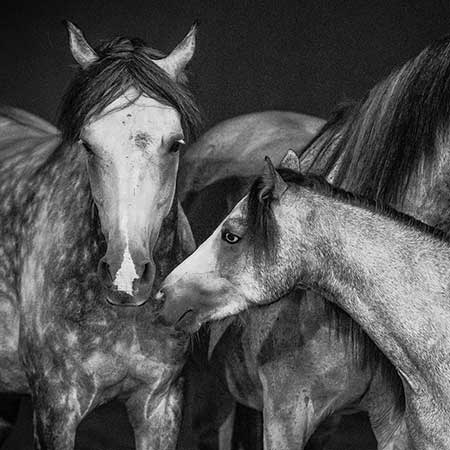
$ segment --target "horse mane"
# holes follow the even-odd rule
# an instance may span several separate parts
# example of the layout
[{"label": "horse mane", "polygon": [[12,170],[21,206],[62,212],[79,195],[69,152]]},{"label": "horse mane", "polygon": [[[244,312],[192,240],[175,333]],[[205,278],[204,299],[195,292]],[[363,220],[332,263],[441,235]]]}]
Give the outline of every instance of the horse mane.
[{"label": "horse mane", "polygon": [[[196,138],[200,123],[200,115],[191,93],[186,86],[186,76],[182,73],[177,82],[171,79],[153,60],[163,58],[163,53],[146,46],[145,42],[136,38],[117,37],[100,45],[96,50],[99,59],[84,70],[80,69],[65,94],[61,105],[58,126],[61,130],[63,142],[71,144],[78,140],[82,128],[84,124],[132,87],[136,89],[139,94],[144,94],[160,102],[175,108],[180,114],[186,140],[192,140]],[[135,100],[131,99],[130,104]]]},{"label": "horse mane", "polygon": [[332,175],[333,183],[355,193],[401,207],[414,174],[423,178],[430,175],[438,144],[447,140],[450,115],[450,37],[445,37],[426,48],[416,57],[375,86],[362,100],[352,105],[348,105],[338,110],[324,126],[318,136],[304,149],[300,151],[300,159],[312,153],[316,155],[308,169],[325,177]]},{"label": "horse mane", "polygon": [[[305,174],[287,169],[278,169],[277,171],[285,182],[308,189],[323,195],[384,216],[414,228],[420,232],[428,234],[433,238],[447,240],[447,234],[441,230],[395,209],[389,205],[344,189],[332,185],[322,176],[311,173]],[[278,225],[270,204],[274,199],[269,195],[260,195],[266,192],[264,177],[258,177],[251,186],[247,204],[247,224],[249,237],[253,242],[257,257],[263,254],[270,257],[274,256],[274,251],[278,242]]]}]

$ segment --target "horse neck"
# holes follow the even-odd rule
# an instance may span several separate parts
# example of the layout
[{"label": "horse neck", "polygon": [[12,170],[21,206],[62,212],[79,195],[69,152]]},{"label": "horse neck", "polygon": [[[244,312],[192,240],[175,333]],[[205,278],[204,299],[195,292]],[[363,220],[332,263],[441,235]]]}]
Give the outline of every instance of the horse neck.
[{"label": "horse neck", "polygon": [[84,248],[89,247],[89,253],[94,260],[99,256],[101,236],[100,229],[100,223],[92,199],[88,176],[83,153],[76,146],[70,147],[63,145],[54,152],[43,166],[38,169],[29,181],[37,190],[37,194],[28,207],[35,212],[37,218],[40,214],[41,219],[46,221],[45,229],[52,234],[52,245],[68,251],[79,250],[85,253]]},{"label": "horse neck", "polygon": [[[329,197],[310,194],[316,197],[302,202],[302,212],[295,215],[305,217],[305,204],[309,203],[308,226],[302,226],[303,237],[297,232],[294,239],[303,240],[293,247],[304,250],[297,257],[300,264],[295,270],[297,278],[321,293],[344,310],[357,322],[401,372],[412,379],[431,382],[430,377],[440,377],[442,368],[450,376],[450,366],[443,361],[450,344],[450,334],[447,327],[450,322],[448,271],[450,264],[450,249],[447,244],[429,234],[366,208],[345,203]],[[436,373],[429,367],[441,367]],[[309,251],[305,252],[305,235]],[[311,220],[316,222],[312,227]]]}]

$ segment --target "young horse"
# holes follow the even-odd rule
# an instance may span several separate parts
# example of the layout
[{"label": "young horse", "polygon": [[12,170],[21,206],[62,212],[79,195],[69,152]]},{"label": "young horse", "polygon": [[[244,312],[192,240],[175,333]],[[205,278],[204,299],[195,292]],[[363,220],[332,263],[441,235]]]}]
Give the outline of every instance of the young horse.
[{"label": "young horse", "polygon": [[[265,434],[279,433],[280,427],[291,427],[283,448],[300,448],[317,429],[307,448],[322,448],[325,440],[335,431],[338,418],[335,414],[332,419],[334,426],[320,427],[325,414],[367,411],[380,448],[387,448],[395,443],[399,449],[404,440],[401,435],[403,404],[399,378],[379,352],[346,316],[331,311],[309,293],[299,291],[266,308],[253,308],[237,319],[210,323],[210,361],[196,375],[196,379],[206,376],[207,369],[220,377],[239,403],[261,410],[267,401],[274,405],[272,413],[284,414],[265,421]],[[195,142],[183,156],[179,181],[186,198],[184,206],[196,238],[201,242],[208,236],[243,195],[252,182],[246,171],[251,174],[261,154],[269,153],[279,164],[283,148],[308,143],[321,120],[300,114],[270,111],[233,118],[216,125]],[[187,408],[194,409],[192,427],[201,423],[200,416],[217,417],[216,424],[222,449],[230,448],[232,427],[226,426],[233,422],[234,407],[232,398],[227,403],[222,396],[216,406],[212,394],[208,404],[202,406],[193,400]],[[307,396],[318,403],[316,411],[299,408],[297,402],[290,399]],[[297,381],[280,385],[280,378],[292,378],[291,370],[295,372]],[[272,382],[260,387],[259,376],[262,372]],[[247,449],[262,449],[262,440],[256,439]],[[298,308],[302,308],[302,321],[293,321],[288,317],[298,317]],[[322,389],[311,389],[311,384],[322,385]],[[201,435],[205,434],[203,424],[197,432]],[[210,210],[211,201],[215,204],[214,212]],[[288,408],[292,409],[292,414],[285,414]],[[202,381],[203,390],[208,379]],[[248,137],[256,137],[256,143]],[[294,164],[298,164],[294,153]],[[326,403],[326,408],[318,406]]]},{"label": "young horse", "polygon": [[138,449],[175,448],[181,402],[181,388],[177,378],[183,364],[187,340],[158,324],[154,313],[156,305],[147,301],[165,275],[195,248],[184,213],[174,197],[180,146],[193,136],[198,120],[198,112],[184,84],[184,68],[193,55],[195,44],[195,27],[167,57],[137,39],[117,38],[93,50],[77,27],[68,23],[71,51],[81,68],[64,99],[61,116],[62,140],[56,149],[43,145],[33,151],[36,141],[26,141],[5,125],[1,130],[5,147],[9,143],[21,151],[5,151],[1,156],[0,213],[0,306],[3,312],[1,319],[0,354],[3,369],[0,374],[2,390],[31,393],[34,406],[35,443],[38,448],[73,449],[77,425],[96,406],[117,396],[125,400]]},{"label": "young horse", "polygon": [[[308,169],[324,176],[357,193],[363,193],[390,204],[432,225],[448,231],[448,206],[450,202],[450,191],[447,181],[450,168],[446,143],[449,126],[450,87],[448,83],[450,40],[446,38],[432,45],[377,86],[360,102],[339,110],[306,149],[299,149],[303,169]],[[256,174],[259,169],[257,159],[252,158],[245,161],[246,167],[244,176]],[[240,177],[239,167],[231,175]],[[353,323],[349,330],[358,330]],[[278,148],[278,152],[284,152],[287,148]],[[275,139],[273,153],[277,151]],[[223,172],[228,172],[225,166]]]},{"label": "young horse", "polygon": [[[333,309],[327,308],[324,302],[312,293],[298,291],[265,308],[253,308],[231,320],[215,322],[210,325],[210,367],[223,381],[238,402],[261,411],[265,410],[264,434],[268,438],[277,436],[277,448],[303,448],[317,429],[314,441],[320,440],[322,444],[309,442],[308,448],[322,448],[324,439],[332,434],[336,427],[328,426],[325,433],[319,427],[328,415],[367,411],[380,449],[397,449],[408,448],[404,430],[403,413],[404,408],[401,381],[386,363],[382,355],[358,329],[353,330],[351,321]],[[225,406],[222,399],[217,408],[218,421],[225,425],[233,421],[234,410],[232,402]],[[221,449],[231,448],[230,428],[222,425],[220,432]],[[294,152],[289,152],[281,164],[298,168],[298,160]],[[342,328],[351,332],[352,342],[347,340]],[[309,398],[315,407],[308,408],[304,398]],[[335,415],[333,420],[336,425],[338,419]],[[239,195],[240,189],[232,193]]]},{"label": "young horse", "polygon": [[[450,432],[448,425],[450,390],[450,360],[447,355],[450,338],[448,326],[450,318],[448,274],[450,269],[450,244],[441,238],[436,230],[390,209],[379,207],[332,186],[314,176],[304,176],[292,171],[276,172],[269,159],[264,175],[255,182],[248,197],[242,200],[206,242],[166,278],[160,295],[165,297],[165,318],[179,327],[193,331],[206,321],[222,318],[246,309],[250,305],[269,303],[278,299],[297,286],[305,286],[323,295],[341,307],[356,320],[393,363],[402,377],[406,395],[406,409],[405,416],[413,447],[423,449],[450,448]],[[277,441],[267,443],[269,448],[277,448]],[[315,408],[308,400],[308,408]]]}]

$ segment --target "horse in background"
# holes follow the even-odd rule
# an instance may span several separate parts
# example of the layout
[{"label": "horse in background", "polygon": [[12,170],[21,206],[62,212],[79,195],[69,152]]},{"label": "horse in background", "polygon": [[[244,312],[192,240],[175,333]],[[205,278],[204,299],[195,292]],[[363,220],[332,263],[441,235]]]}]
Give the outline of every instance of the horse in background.
[{"label": "horse in background", "polygon": [[[374,88],[359,102],[347,105],[337,110],[311,143],[305,148],[294,148],[299,156],[302,171],[310,171],[320,175],[350,191],[368,196],[392,206],[446,232],[449,230],[449,216],[450,190],[447,183],[449,170],[447,145],[449,125],[450,88],[448,84],[450,40],[446,38],[433,44]],[[225,165],[222,170],[223,178],[219,181],[231,189],[233,185],[227,181],[259,175],[262,157],[258,158],[256,150],[244,163],[246,168],[241,178],[239,167],[233,165],[230,171]],[[359,336],[358,325],[352,322],[343,336]],[[273,153],[283,153],[288,149],[273,147]],[[338,316],[345,317],[339,309],[333,308]],[[207,178],[203,186],[209,185]],[[202,214],[194,211],[194,216]]]},{"label": "horse in background", "polygon": [[[180,157],[180,167],[177,185],[177,192],[187,214],[197,242],[203,242],[220,221],[234,206],[241,199],[240,194],[249,188],[258,170],[262,170],[261,155],[269,155],[278,166],[287,148],[299,149],[306,146],[314,137],[325,122],[317,117],[286,111],[264,111],[239,116],[220,122],[207,131],[189,146],[189,151],[183,152]],[[207,205],[212,201],[216,206],[213,211]],[[207,207],[209,214],[204,214]]]},{"label": "horse in background", "polygon": [[34,408],[33,419],[36,448],[73,449],[78,424],[91,410],[115,397],[124,401],[134,433],[137,449],[173,449],[176,445],[182,398],[180,372],[184,362],[188,338],[160,325],[155,313],[157,305],[149,299],[167,273],[193,251],[194,243],[187,220],[175,194],[180,147],[194,137],[198,123],[198,111],[185,84],[184,70],[194,53],[195,26],[167,57],[138,39],[116,38],[93,49],[76,26],[68,22],[71,52],[81,68],[63,99],[59,124],[61,135],[34,117],[31,121],[42,129],[32,140],[33,129],[18,110],[3,110],[1,119],[0,188],[0,306],[2,310],[0,340],[0,387],[3,392],[31,393]]}]

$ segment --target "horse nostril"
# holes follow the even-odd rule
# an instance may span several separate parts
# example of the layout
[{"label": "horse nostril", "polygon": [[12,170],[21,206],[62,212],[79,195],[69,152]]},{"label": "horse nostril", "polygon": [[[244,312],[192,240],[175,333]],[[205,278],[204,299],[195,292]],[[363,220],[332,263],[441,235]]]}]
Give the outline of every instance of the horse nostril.
[{"label": "horse nostril", "polygon": [[154,268],[153,263],[149,262],[144,265],[144,269],[142,273],[141,280],[142,282],[146,284],[150,284],[153,282],[154,276]]},{"label": "horse nostril", "polygon": [[113,281],[112,277],[110,272],[109,265],[105,260],[101,259],[98,266],[98,270],[97,272],[100,279],[105,285],[110,286],[112,285]]}]

